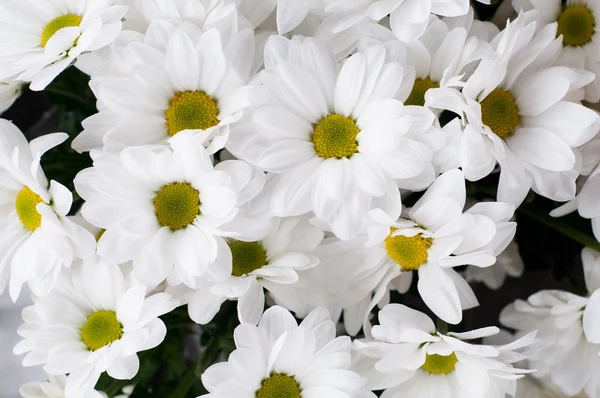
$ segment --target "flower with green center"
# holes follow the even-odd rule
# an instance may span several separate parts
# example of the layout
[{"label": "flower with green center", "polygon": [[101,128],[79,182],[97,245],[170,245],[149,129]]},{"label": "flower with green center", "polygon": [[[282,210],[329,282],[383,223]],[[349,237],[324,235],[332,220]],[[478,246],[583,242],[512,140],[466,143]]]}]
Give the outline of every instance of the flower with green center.
[{"label": "flower with green center", "polygon": [[183,130],[192,129],[198,129],[205,130],[219,124],[219,110],[217,102],[210,96],[202,91],[187,91],[183,92],[179,92],[172,97],[169,103],[169,107],[165,113],[165,117],[168,133],[171,137]]},{"label": "flower with green center", "polygon": [[38,204],[43,202],[40,196],[33,192],[29,187],[25,187],[17,194],[15,204],[17,215],[22,224],[30,231],[34,231],[41,226],[42,217],[36,208]]},{"label": "flower with green center", "polygon": [[98,310],[89,316],[86,321],[81,330],[81,337],[83,342],[91,351],[95,351],[120,339],[123,334],[123,327],[117,319],[115,311],[103,310]]},{"label": "flower with green center", "polygon": [[261,382],[261,388],[256,391],[256,398],[301,398],[301,389],[294,377],[279,373],[273,373],[272,375]]},{"label": "flower with green center", "polygon": [[312,140],[315,150],[319,157],[327,159],[330,158],[347,158],[358,152],[358,144],[356,138],[360,130],[353,119],[339,114],[332,114],[319,121],[314,127],[314,131],[312,136]]},{"label": "flower with green center", "polygon": [[509,91],[498,88],[495,88],[481,103],[482,122],[486,125],[499,137],[503,139],[507,139],[513,135],[520,122],[520,115],[513,96]]},{"label": "flower with green center", "polygon": [[563,44],[566,46],[581,46],[591,42],[596,28],[596,22],[592,11],[584,5],[575,5],[566,7],[557,20],[558,23],[557,36],[563,35]]},{"label": "flower with green center", "polygon": [[455,366],[458,360],[454,352],[449,355],[445,356],[434,354],[427,354],[425,363],[423,364],[421,368],[426,371],[433,374],[441,374],[445,375],[450,373],[455,370]]},{"label": "flower with green center", "polygon": [[57,32],[61,29],[69,27],[75,27],[79,26],[82,21],[82,17],[74,14],[67,14],[55,18],[48,23],[43,29],[41,35],[40,44],[42,48],[45,48],[47,43],[52,37]]},{"label": "flower with green center", "polygon": [[259,242],[252,242],[234,241],[229,244],[232,255],[232,275],[240,277],[249,274],[253,271],[261,268],[267,264],[266,255],[266,251]]},{"label": "flower with green center", "polygon": [[178,182],[163,186],[156,195],[153,202],[158,222],[162,226],[167,226],[175,231],[185,227],[192,223],[200,213],[200,200],[199,193],[191,184]]},{"label": "flower with green center", "polygon": [[433,245],[433,238],[425,238],[420,234],[409,237],[401,235],[395,236],[391,236],[394,231],[393,227],[391,233],[385,240],[386,250],[389,257],[398,264],[400,265],[402,271],[410,271],[417,270],[428,261],[428,254],[427,250]]},{"label": "flower with green center", "polygon": [[428,90],[435,88],[439,88],[439,84],[431,80],[429,76],[424,79],[416,79],[411,92],[408,98],[404,101],[404,105],[411,106],[411,105],[418,106],[425,106],[425,95]]}]

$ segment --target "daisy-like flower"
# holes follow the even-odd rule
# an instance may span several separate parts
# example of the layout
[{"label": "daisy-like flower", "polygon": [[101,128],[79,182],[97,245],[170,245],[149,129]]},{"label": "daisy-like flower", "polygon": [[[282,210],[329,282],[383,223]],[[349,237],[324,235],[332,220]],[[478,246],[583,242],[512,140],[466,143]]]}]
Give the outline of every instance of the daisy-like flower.
[{"label": "daisy-like flower", "polygon": [[13,79],[31,83],[30,88],[34,90],[42,90],[67,67],[76,62],[78,56],[83,53],[100,49],[113,41],[121,30],[121,19],[127,11],[127,7],[115,5],[113,0],[62,0],[58,1],[38,0],[25,0],[21,1],[1,0],[0,8],[0,80]]},{"label": "daisy-like flower", "polygon": [[500,182],[498,188],[498,200],[519,205],[530,189],[548,198],[559,201],[566,201],[575,197],[575,181],[580,171],[576,161],[576,148],[589,141],[600,130],[600,119],[595,112],[577,103],[569,101],[569,94],[591,82],[595,76],[591,73],[561,66],[550,66],[561,50],[555,24],[546,25],[536,36],[535,10],[522,14],[494,39],[492,45],[499,55],[484,58],[475,72],[466,82],[462,92],[452,88],[430,89],[426,95],[427,104],[433,107],[450,110],[460,115],[464,130],[461,134],[461,142],[457,157],[467,179],[476,181],[491,173],[497,163],[501,166]]},{"label": "daisy-like flower", "polygon": [[473,266],[468,266],[464,273],[465,279],[469,282],[479,282],[483,283],[489,288],[495,290],[499,289],[504,283],[507,277],[519,278],[523,275],[524,269],[524,265],[519,253],[518,244],[513,240],[499,256],[498,254],[495,266],[484,268]]},{"label": "daisy-like flower", "polygon": [[96,95],[100,112],[83,121],[84,130],[73,142],[73,148],[79,151],[98,149],[115,153],[127,147],[154,144],[164,144],[167,139],[182,131],[193,130],[204,136],[212,154],[221,148],[227,137],[229,124],[240,119],[246,96],[237,89],[246,84],[252,62],[254,45],[252,34],[248,29],[231,39],[226,49],[218,30],[212,29],[205,32],[193,24],[176,25],[163,20],[155,20],[150,25],[144,37],[144,42],[133,41],[123,47],[113,49],[112,66],[103,74],[95,75],[90,84]]},{"label": "daisy-like flower", "polygon": [[130,379],[136,375],[140,366],[137,352],[153,348],[160,344],[166,335],[166,327],[158,317],[174,309],[179,304],[166,293],[157,293],[146,297],[146,287],[139,285],[130,275],[125,275],[118,266],[99,261],[94,257],[91,261],[78,264],[68,272],[62,273],[54,291],[49,296],[36,298],[34,304],[23,311],[24,323],[17,332],[24,338],[14,349],[16,355],[27,353],[23,361],[24,366],[44,365],[44,370],[51,375],[69,374],[65,386],[65,398],[85,398],[93,389],[102,372],[106,372],[115,379]]},{"label": "daisy-like flower", "polygon": [[[560,0],[550,0],[542,2],[534,0],[511,0],[516,11],[536,9],[540,15],[541,26],[554,22],[558,25],[557,35],[562,36],[562,50],[555,63],[593,72],[596,76],[600,76],[600,59],[598,55],[600,51],[600,4],[594,0],[569,0],[565,2]],[[600,102],[600,79],[596,79],[585,87],[585,100],[592,102]]]},{"label": "daisy-like flower", "polygon": [[252,223],[242,223],[232,224],[241,205],[256,196],[264,183],[264,174],[240,161],[224,161],[213,167],[210,157],[203,145],[203,137],[188,132],[178,134],[168,141],[169,147],[131,147],[116,155],[98,151],[91,151],[95,166],[79,173],[75,179],[75,185],[80,196],[86,200],[82,208],[82,214],[88,222],[105,230],[98,243],[98,253],[104,260],[119,264],[132,261],[136,276],[139,281],[149,286],[157,285],[169,276],[173,284],[182,282],[191,287],[197,287],[197,279],[206,271],[208,264],[216,260],[219,245],[225,245],[222,237],[230,224],[232,231],[240,233],[253,227]]},{"label": "daisy-like flower", "polygon": [[[65,398],[65,389],[67,380],[67,376],[63,375],[49,375],[48,381],[42,382],[33,382],[25,384],[21,387],[19,391],[22,398]],[[83,398],[106,398],[106,394],[93,390],[81,397]]]},{"label": "daisy-like flower", "polygon": [[322,230],[308,223],[308,217],[294,217],[283,219],[275,219],[267,235],[258,241],[246,241],[227,239],[228,248],[224,248],[205,276],[203,286],[194,290],[181,286],[177,286],[168,291],[188,305],[190,317],[199,324],[209,323],[219,310],[222,303],[228,299],[238,299],[238,317],[242,323],[257,324],[263,312],[265,301],[264,287],[270,292],[278,302],[292,310],[303,306],[302,298],[292,285],[299,280],[298,272],[310,269],[319,264],[319,259],[312,253],[321,242],[324,234]]},{"label": "daisy-like flower", "polygon": [[214,397],[233,396],[241,398],[317,398],[327,397],[370,398],[375,396],[363,388],[364,382],[361,376],[348,369],[351,362],[351,341],[348,336],[336,337],[335,326],[326,310],[318,309],[309,314],[300,325],[288,311],[277,305],[266,310],[258,326],[250,324],[242,324],[235,329],[234,335],[237,348],[229,357],[229,361],[211,366],[202,376],[202,380],[209,393],[202,397]]},{"label": "daisy-like flower", "polygon": [[265,50],[265,68],[258,77],[260,85],[250,86],[249,99],[254,111],[252,119],[255,127],[243,133],[232,133],[227,145],[234,155],[277,175],[271,200],[272,211],[278,216],[297,216],[313,211],[322,224],[342,239],[352,238],[359,232],[366,214],[372,208],[398,208],[401,199],[397,186],[425,178],[431,182],[436,177],[431,163],[433,149],[422,141],[442,143],[440,136],[424,137],[434,121],[434,114],[423,107],[405,107],[394,97],[402,83],[403,68],[398,62],[386,62],[386,50],[381,46],[374,46],[363,52],[355,54],[339,65],[329,51],[316,40],[295,36],[291,41],[281,37],[270,37]]},{"label": "daisy-like flower", "polygon": [[512,364],[525,358],[525,355],[516,351],[531,345],[535,339],[535,332],[507,345],[497,346],[471,344],[466,341],[498,334],[499,328],[491,327],[460,333],[443,333],[437,330],[431,319],[424,314],[399,304],[390,304],[379,312],[379,325],[372,328],[373,340],[356,340],[353,347],[359,354],[352,368],[368,379],[368,387],[373,390],[385,390],[382,397],[389,398],[438,396],[445,397],[472,397],[503,398],[507,395],[515,397],[517,379],[532,371],[514,368]]},{"label": "daisy-like flower", "polygon": [[6,81],[4,82],[0,82],[0,114],[10,108],[17,98],[21,95],[22,91],[23,83],[16,81]]},{"label": "daisy-like flower", "polygon": [[93,253],[95,244],[93,236],[67,218],[73,199],[68,189],[55,181],[48,182],[40,166],[40,159],[45,152],[64,141],[68,136],[63,133],[50,134],[34,139],[29,144],[18,128],[8,121],[0,119],[0,221],[2,236],[0,240],[0,291],[3,291],[8,283],[11,298],[15,301],[18,297],[23,283],[27,283],[34,294],[41,296],[49,293],[62,267],[69,267],[74,259],[86,257]]},{"label": "daisy-like flower", "polygon": [[538,329],[539,348],[529,359],[530,366],[538,370],[533,376],[549,381],[570,397],[583,392],[591,398],[600,395],[600,382],[597,377],[600,365],[600,254],[589,248],[584,248],[582,252],[582,260],[586,286],[590,295],[584,297],[560,290],[543,290],[529,297],[527,301],[517,300],[502,311],[500,318],[501,323],[523,334]]}]

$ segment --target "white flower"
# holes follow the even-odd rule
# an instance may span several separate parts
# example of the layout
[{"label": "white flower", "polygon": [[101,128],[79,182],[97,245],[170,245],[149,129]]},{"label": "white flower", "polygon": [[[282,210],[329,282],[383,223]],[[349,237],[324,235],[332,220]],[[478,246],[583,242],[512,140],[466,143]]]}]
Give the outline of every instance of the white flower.
[{"label": "white flower", "polygon": [[28,0],[17,1],[9,0],[1,0],[0,8],[0,81],[10,78],[31,83],[31,90],[42,90],[59,74],[70,65],[76,62],[78,56],[84,52],[97,50],[111,43],[121,30],[121,19],[127,11],[127,7],[113,5],[113,0],[62,0],[57,2]]},{"label": "white flower", "polygon": [[363,389],[364,381],[359,375],[348,369],[351,362],[351,339],[346,336],[336,338],[335,326],[326,310],[318,309],[313,312],[299,325],[291,314],[278,305],[266,310],[258,326],[243,323],[236,328],[234,335],[237,348],[229,357],[228,361],[211,366],[202,376],[202,380],[209,393],[203,397],[220,397],[229,396],[241,398],[316,398],[331,397],[366,398],[375,396]]},{"label": "white flower", "polygon": [[191,24],[175,25],[163,20],[155,20],[150,25],[143,42],[132,40],[126,45],[112,49],[112,65],[103,73],[95,75],[90,84],[98,99],[99,112],[83,122],[84,131],[73,141],[73,148],[79,151],[102,149],[109,152],[118,152],[127,147],[154,144],[164,144],[167,139],[184,130],[194,130],[205,138],[212,154],[222,147],[227,137],[229,124],[238,120],[242,114],[241,109],[246,103],[245,95],[237,89],[246,84],[254,52],[253,35],[249,30],[242,32],[227,43],[223,43],[219,30],[211,29],[206,32]]},{"label": "white flower", "polygon": [[[21,387],[19,391],[22,398],[65,398],[65,389],[67,380],[67,376],[63,375],[49,375],[49,380],[44,382],[33,382],[25,384]],[[82,396],[82,398],[106,398],[106,394],[93,390]]]},{"label": "white flower", "polygon": [[265,52],[265,68],[259,76],[260,85],[250,86],[249,99],[254,109],[252,126],[234,130],[226,146],[233,154],[270,172],[278,175],[272,192],[271,207],[276,216],[297,216],[313,211],[321,223],[342,239],[352,238],[359,232],[366,214],[372,208],[384,208],[391,216],[399,214],[400,198],[397,186],[420,179],[428,179],[430,184],[435,177],[432,162],[433,150],[428,144],[430,140],[442,145],[441,136],[425,136],[434,121],[433,113],[421,107],[405,107],[394,97],[402,84],[403,68],[398,62],[386,62],[386,50],[381,46],[373,46],[365,52],[354,54],[339,66],[330,52],[315,40],[296,36],[291,40],[274,36],[269,39]]},{"label": "white flower", "polygon": [[0,82],[0,114],[9,109],[16,99],[21,95],[22,91],[23,83],[16,81],[6,81],[4,82]]},{"label": "white flower", "polygon": [[466,82],[462,92],[451,88],[432,89],[427,92],[426,99],[428,106],[451,110],[461,116],[464,130],[455,131],[462,136],[460,147],[456,154],[467,179],[476,181],[490,174],[498,162],[501,167],[500,182],[498,188],[498,200],[518,205],[523,201],[530,188],[541,195],[554,200],[563,201],[572,199],[575,194],[575,181],[580,171],[576,161],[578,147],[590,140],[600,129],[600,120],[595,112],[577,103],[568,101],[570,93],[588,84],[594,77],[592,73],[561,66],[550,66],[560,51],[560,39],[556,39],[556,24],[548,25],[535,35],[536,22],[531,20],[537,16],[536,11],[522,14],[494,39],[492,45],[497,52],[497,56],[484,58],[475,72]]},{"label": "white flower", "polygon": [[[568,396],[556,391],[554,386],[548,385],[544,385],[538,380],[530,375],[528,375],[518,380],[517,385],[517,391],[516,398],[567,398]],[[579,394],[574,398],[590,398],[583,394]]]},{"label": "white flower", "polygon": [[65,398],[80,398],[91,392],[102,372],[107,371],[110,376],[117,379],[131,379],[139,370],[139,360],[136,353],[156,347],[165,337],[166,327],[158,317],[174,309],[179,304],[166,293],[159,293],[146,297],[146,287],[140,285],[129,275],[124,275],[118,266],[94,260],[89,262],[83,262],[62,274],[54,290],[49,296],[36,298],[33,306],[27,307],[23,312],[24,323],[18,332],[24,338],[14,349],[15,354],[28,353],[23,360],[23,366],[44,365],[44,370],[51,375],[69,374],[65,388]]},{"label": "white flower", "polygon": [[517,242],[512,241],[503,252],[499,254],[495,265],[491,267],[483,268],[469,265],[465,271],[465,279],[469,282],[482,282],[489,288],[495,290],[499,289],[504,283],[507,276],[514,278],[521,277],[524,271],[524,265],[519,253]]},{"label": "white flower", "polygon": [[117,155],[93,150],[94,167],[81,171],[75,179],[76,190],[86,200],[81,213],[88,222],[105,230],[98,243],[98,253],[104,259],[113,263],[121,264],[131,260],[138,280],[149,286],[157,285],[168,277],[174,285],[182,282],[191,287],[197,287],[198,279],[217,257],[218,248],[225,245],[222,235],[234,236],[254,227],[251,220],[233,223],[241,205],[256,196],[264,183],[264,174],[240,161],[224,161],[214,167],[202,143],[203,137],[188,132],[178,134],[168,141],[169,147],[129,147]]},{"label": "white flower", "polygon": [[600,385],[597,376],[600,366],[600,254],[589,248],[584,248],[582,252],[583,269],[589,296],[584,297],[560,290],[542,290],[529,297],[527,301],[517,300],[502,311],[500,318],[501,323],[522,333],[538,330],[539,348],[529,359],[530,367],[537,369],[535,377],[546,379],[570,397],[584,391],[590,398],[600,395]]},{"label": "white flower", "polygon": [[93,253],[95,244],[93,236],[67,218],[73,199],[68,189],[55,181],[48,182],[40,166],[40,158],[47,151],[63,142],[67,137],[65,133],[48,134],[35,139],[28,143],[22,133],[10,122],[0,119],[0,228],[2,235],[0,242],[0,291],[4,290],[8,282],[11,299],[15,301],[18,297],[23,283],[27,283],[35,295],[46,295],[50,291],[62,267],[69,267],[74,259],[88,256]]},{"label": "white flower", "polygon": [[516,388],[516,380],[529,371],[512,367],[512,363],[522,360],[525,356],[515,351],[528,346],[534,342],[535,333],[530,334],[519,340],[503,346],[476,345],[465,342],[496,334],[500,331],[495,326],[462,333],[443,333],[437,330],[431,319],[424,314],[399,304],[390,304],[379,312],[379,325],[373,327],[372,332],[374,340],[355,340],[354,348],[359,354],[352,368],[368,378],[367,386],[373,390],[386,390],[381,397],[388,398],[438,396],[443,397],[467,397],[504,398],[506,394],[514,397]]}]

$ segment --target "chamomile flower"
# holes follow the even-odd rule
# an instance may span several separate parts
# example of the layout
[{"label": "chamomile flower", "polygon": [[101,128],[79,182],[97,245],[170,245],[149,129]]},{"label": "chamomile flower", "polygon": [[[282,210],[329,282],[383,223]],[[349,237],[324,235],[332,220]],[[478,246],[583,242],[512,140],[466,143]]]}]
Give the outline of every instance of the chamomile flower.
[{"label": "chamomile flower", "polygon": [[63,267],[69,267],[74,259],[86,257],[93,253],[95,244],[92,235],[71,221],[67,216],[73,201],[71,191],[55,181],[48,182],[40,166],[41,156],[50,149],[61,143],[67,138],[67,134],[59,133],[45,135],[28,142],[18,128],[8,121],[0,119],[0,217],[2,237],[0,241],[0,291],[3,291],[8,283],[11,298],[15,301],[18,297],[23,284],[27,283],[34,294],[39,296],[48,294]]},{"label": "chamomile flower", "polygon": [[268,290],[279,303],[293,310],[303,305],[302,298],[292,285],[299,280],[298,272],[310,269],[318,265],[320,261],[313,253],[324,237],[323,231],[308,223],[308,217],[293,217],[284,219],[274,219],[267,235],[258,241],[247,241],[227,239],[227,246],[210,267],[204,279],[206,283],[198,289],[194,290],[180,286],[167,290],[187,304],[190,316],[197,323],[206,324],[215,316],[223,302],[228,299],[238,299],[238,315],[240,322],[257,324],[263,312],[265,301],[265,296],[263,288]]},{"label": "chamomile flower", "polygon": [[[67,376],[63,375],[49,375],[48,381],[42,382],[33,382],[25,384],[21,387],[19,391],[22,398],[65,398],[65,389],[67,380]],[[95,390],[93,390],[81,397],[83,398],[106,398],[106,394]]]},{"label": "chamomile flower", "polygon": [[[281,37],[270,37],[265,50],[265,68],[258,77],[259,85],[250,87],[249,100],[254,110],[252,118],[254,124],[248,132],[232,134],[227,147],[234,155],[278,176],[271,199],[271,206],[275,215],[283,217],[301,215],[312,211],[324,226],[342,239],[349,239],[357,235],[363,223],[364,216],[372,208],[398,208],[400,201],[398,186],[425,178],[431,183],[436,176],[431,162],[433,149],[420,141],[433,123],[434,113],[421,107],[405,107],[394,97],[402,84],[403,68],[398,62],[386,62],[386,50],[381,46],[374,46],[349,58],[340,65],[329,51],[314,39],[296,36],[291,41]],[[443,145],[440,137],[432,139]]]},{"label": "chamomile flower", "polygon": [[[191,287],[196,287],[198,278],[205,272],[209,264],[216,259],[219,245],[225,244],[221,235],[233,235],[252,228],[252,223],[233,223],[241,205],[256,196],[264,183],[264,174],[240,161],[223,161],[214,168],[206,150],[202,145],[203,137],[187,132],[178,134],[168,141],[169,147],[133,147],[126,149],[119,155],[96,151],[90,152],[95,166],[79,173],[75,179],[75,185],[78,192],[86,201],[82,208],[82,214],[88,222],[105,230],[98,243],[98,253],[105,260],[119,264],[132,261],[137,279],[149,286],[155,286],[168,277],[177,283],[183,282]],[[227,225],[232,226],[232,230],[227,234]]]},{"label": "chamomile flower", "polygon": [[507,395],[514,397],[516,390],[516,380],[530,371],[513,367],[513,363],[522,360],[525,356],[517,351],[534,343],[535,333],[530,334],[512,343],[502,346],[477,345],[466,341],[498,334],[499,328],[491,327],[460,333],[443,333],[437,330],[431,319],[424,314],[399,304],[390,304],[379,312],[379,325],[372,328],[373,340],[355,340],[354,349],[360,354],[351,367],[366,377],[368,387],[374,390],[386,389],[382,396],[388,398],[437,396],[448,397],[470,397],[503,398]]},{"label": "chamomile flower", "polygon": [[9,78],[25,82],[31,82],[30,89],[35,90],[42,90],[67,67],[76,62],[78,56],[84,52],[97,50],[111,43],[121,30],[121,19],[127,11],[127,7],[114,5],[114,0],[63,0],[59,1],[37,0],[25,0],[21,1],[1,0],[0,8],[0,81]]},{"label": "chamomile flower", "polygon": [[193,24],[175,25],[163,20],[155,20],[150,25],[143,42],[133,41],[121,48],[113,50],[114,55],[112,69],[94,77],[90,83],[98,99],[99,112],[83,122],[84,131],[73,141],[73,148],[79,151],[102,149],[109,152],[118,152],[127,147],[154,144],[164,144],[167,139],[185,130],[193,130],[204,137],[212,154],[221,148],[227,137],[229,124],[239,119],[242,114],[241,108],[246,104],[245,95],[237,89],[247,83],[253,52],[247,49],[254,48],[252,32],[246,31],[230,41],[226,49],[218,30],[212,29],[204,32]]},{"label": "chamomile flower", "polygon": [[202,381],[209,394],[202,396],[209,398],[229,395],[241,398],[312,398],[331,397],[366,398],[375,396],[364,389],[364,381],[359,375],[349,369],[351,361],[351,340],[348,336],[336,337],[335,326],[326,310],[318,309],[309,314],[299,326],[291,314],[280,306],[273,306],[266,311],[257,326],[250,324],[242,324],[235,329],[234,335],[237,349],[231,353],[227,362],[210,366],[202,376]]},{"label": "chamomile flower", "polygon": [[118,266],[93,259],[89,262],[82,262],[61,275],[56,287],[49,296],[36,298],[34,304],[23,311],[25,323],[18,332],[24,339],[13,349],[16,355],[27,353],[23,361],[24,366],[44,365],[44,370],[51,375],[69,374],[65,386],[65,398],[79,398],[91,393],[101,373],[107,371],[110,376],[117,379],[130,379],[137,374],[139,367],[137,352],[154,348],[162,342],[166,333],[166,327],[158,317],[174,309],[179,304],[164,292],[146,296],[146,287],[140,285],[132,278],[124,274]]},{"label": "chamomile flower", "polygon": [[21,94],[23,86],[22,82],[14,81],[6,81],[4,82],[0,82],[0,114],[9,109],[14,102]]}]

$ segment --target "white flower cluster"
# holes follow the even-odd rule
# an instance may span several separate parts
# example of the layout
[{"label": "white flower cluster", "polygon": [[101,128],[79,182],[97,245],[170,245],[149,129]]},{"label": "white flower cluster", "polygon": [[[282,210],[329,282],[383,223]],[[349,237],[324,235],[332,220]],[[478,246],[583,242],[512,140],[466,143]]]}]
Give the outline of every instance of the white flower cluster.
[{"label": "white flower cluster", "polygon": [[[24,398],[99,398],[105,394],[93,389],[103,371],[114,379],[133,379],[141,365],[136,353],[159,346],[168,332],[160,316],[186,304],[191,319],[202,326],[212,321],[227,300],[237,301],[236,347],[228,361],[211,366],[201,378],[210,398],[368,398],[383,390],[382,397],[499,398],[516,395],[518,379],[531,372],[569,397],[584,391],[591,397],[600,397],[600,256],[587,248],[582,255],[590,296],[585,298],[561,291],[542,291],[505,309],[500,321],[520,334],[516,341],[502,345],[479,344],[477,340],[499,334],[496,326],[459,333],[445,330],[463,321],[463,311],[480,305],[468,281],[482,281],[497,290],[506,277],[523,273],[514,238],[517,226],[512,216],[530,192],[565,204],[555,215],[576,211],[591,221],[600,240],[600,116],[581,101],[600,101],[600,3],[596,0],[512,0],[516,17],[500,26],[478,20],[468,0],[0,0],[0,112],[11,106],[25,83],[34,91],[43,90],[71,64],[89,76],[98,111],[83,122],[83,130],[72,142],[73,150],[89,153],[94,165],[75,176],[73,193],[56,181],[48,181],[39,163],[43,154],[69,138],[62,133],[44,135],[29,142],[13,123],[0,119],[0,289],[16,300],[26,283],[34,296],[34,304],[23,311],[22,340],[15,348],[26,366],[43,365],[50,381],[22,386]],[[467,197],[467,184],[498,173],[497,202],[475,202]],[[425,314],[392,301],[409,290],[413,281],[425,307],[438,319],[438,326]],[[342,321],[346,336],[336,337],[336,323]],[[369,315],[379,305],[378,322]],[[75,193],[83,205],[73,206]]]}]

